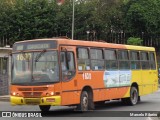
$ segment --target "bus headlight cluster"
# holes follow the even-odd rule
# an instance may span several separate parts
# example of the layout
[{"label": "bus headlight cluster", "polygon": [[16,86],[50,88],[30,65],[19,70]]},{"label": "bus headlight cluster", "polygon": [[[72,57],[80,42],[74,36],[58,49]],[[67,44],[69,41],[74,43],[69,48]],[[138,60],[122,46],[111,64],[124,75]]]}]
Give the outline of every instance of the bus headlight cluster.
[{"label": "bus headlight cluster", "polygon": [[47,91],[46,96],[51,96],[49,95],[53,96],[54,94],[54,92],[50,92],[49,94]]},{"label": "bus headlight cluster", "polygon": [[20,96],[19,93],[14,92],[12,93],[11,94],[11,95],[16,96]]}]

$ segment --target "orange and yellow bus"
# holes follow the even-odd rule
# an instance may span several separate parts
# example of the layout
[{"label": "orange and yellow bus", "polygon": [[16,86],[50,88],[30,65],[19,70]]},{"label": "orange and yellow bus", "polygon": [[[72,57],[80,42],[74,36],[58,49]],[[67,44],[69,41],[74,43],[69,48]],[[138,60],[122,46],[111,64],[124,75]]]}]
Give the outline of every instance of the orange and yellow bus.
[{"label": "orange and yellow bus", "polygon": [[94,105],[97,103],[102,103],[108,100],[119,99],[123,102],[127,104],[134,105],[140,100],[140,96],[152,93],[158,90],[158,75],[155,49],[152,47],[147,47],[127,45],[99,42],[87,41],[71,40],[63,38],[52,38],[50,39],[39,39],[16,42],[13,47],[12,60],[12,68],[11,66],[12,73],[12,77],[10,91],[10,100],[12,105],[38,105],[42,111],[49,111],[51,106],[77,106],[76,109],[83,111],[94,109]]}]

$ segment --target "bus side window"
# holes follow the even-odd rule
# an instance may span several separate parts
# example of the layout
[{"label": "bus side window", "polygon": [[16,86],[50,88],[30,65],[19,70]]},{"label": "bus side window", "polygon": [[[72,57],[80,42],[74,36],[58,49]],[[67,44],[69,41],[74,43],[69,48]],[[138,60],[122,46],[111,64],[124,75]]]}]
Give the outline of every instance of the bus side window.
[{"label": "bus side window", "polygon": [[142,69],[150,69],[149,60],[148,52],[141,52],[141,63]]},{"label": "bus side window", "polygon": [[152,70],[155,70],[156,69],[155,56],[154,52],[150,52],[149,56],[150,60],[150,66]]},{"label": "bus side window", "polygon": [[92,70],[104,70],[104,60],[103,53],[102,49],[90,49],[91,62]]},{"label": "bus side window", "polygon": [[130,55],[131,67],[132,70],[140,69],[140,62],[139,51],[130,51]]},{"label": "bus side window", "polygon": [[106,66],[105,67],[106,70],[117,70],[118,69],[118,65],[117,58],[116,50],[112,49],[106,49],[104,52],[106,65],[105,63]]},{"label": "bus side window", "polygon": [[130,65],[128,51],[126,50],[119,50],[118,53],[119,67],[119,69],[125,69],[123,70],[127,69],[130,69]]},{"label": "bus side window", "polygon": [[88,48],[77,48],[77,53],[78,65],[78,69],[79,71],[90,70],[90,64],[89,55]]}]

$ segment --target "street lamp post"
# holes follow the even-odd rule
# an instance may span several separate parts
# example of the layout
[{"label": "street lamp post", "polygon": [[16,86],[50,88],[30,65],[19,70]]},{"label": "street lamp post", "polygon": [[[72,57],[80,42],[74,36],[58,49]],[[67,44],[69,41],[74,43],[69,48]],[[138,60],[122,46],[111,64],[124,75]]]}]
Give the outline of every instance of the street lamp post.
[{"label": "street lamp post", "polygon": [[87,35],[87,40],[89,40],[89,37],[90,31],[86,31]]},{"label": "street lamp post", "polygon": [[74,38],[74,18],[75,6],[75,0],[73,0],[73,4],[72,17],[72,41]]}]

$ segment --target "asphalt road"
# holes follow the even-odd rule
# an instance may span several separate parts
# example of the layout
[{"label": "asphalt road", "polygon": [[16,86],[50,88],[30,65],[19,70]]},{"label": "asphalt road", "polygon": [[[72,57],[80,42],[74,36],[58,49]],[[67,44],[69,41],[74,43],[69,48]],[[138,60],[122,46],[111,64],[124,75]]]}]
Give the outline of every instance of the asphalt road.
[{"label": "asphalt road", "polygon": [[[121,115],[128,114],[128,111],[132,113],[140,113],[138,112],[146,113],[143,111],[149,111],[152,113],[151,111],[160,111],[160,90],[155,93],[146,96],[142,96],[141,98],[141,102],[134,106],[127,106],[118,101],[107,102],[104,106],[98,106],[97,105],[96,110],[83,113],[78,113],[73,111],[73,108],[69,107],[51,107],[50,112],[46,114],[41,114],[45,117],[39,118],[29,118],[31,120],[45,120],[63,120],[61,119],[70,120],[79,120],[83,119],[88,120],[98,120],[96,119],[105,120],[114,120],[112,119],[119,120],[160,120],[156,117],[120,117]],[[9,102],[0,102],[0,111],[21,111],[19,112],[28,111],[40,111],[38,106],[11,106]],[[0,118],[0,120],[10,120],[23,119],[21,118]],[[107,116],[108,113],[110,117],[99,117],[102,116]],[[23,118],[24,119],[29,119],[27,118]]]}]

